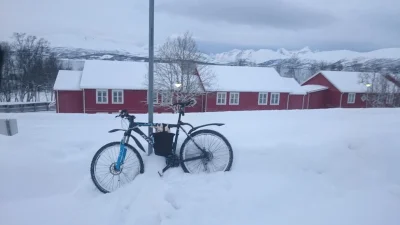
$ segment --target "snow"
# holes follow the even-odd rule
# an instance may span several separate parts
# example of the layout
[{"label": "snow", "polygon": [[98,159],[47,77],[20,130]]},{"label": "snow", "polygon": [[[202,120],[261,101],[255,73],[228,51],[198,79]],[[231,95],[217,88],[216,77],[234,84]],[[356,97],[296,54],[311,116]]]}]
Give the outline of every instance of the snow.
[{"label": "snow", "polygon": [[291,94],[298,94],[302,95],[306,94],[306,93],[302,87],[300,85],[294,78],[282,77],[286,86],[291,90]]},{"label": "snow", "polygon": [[148,63],[143,62],[123,61],[94,60],[93,60],[85,60],[84,68],[80,85],[81,88],[115,89],[136,90],[148,90],[146,85],[148,82],[146,78],[146,74],[148,74]]},{"label": "snow", "polygon": [[367,89],[366,85],[360,82],[361,81],[360,76],[361,72],[355,72],[333,71],[320,71],[334,86],[342,92],[347,92],[364,93],[368,90]]},{"label": "snow", "polygon": [[218,91],[226,91],[249,92],[285,92],[289,93],[294,92],[302,92],[301,89],[300,84],[296,84],[292,82],[288,81],[288,79],[293,79],[294,82],[297,82],[292,78],[283,78],[274,68],[270,67],[258,67],[236,66],[220,66],[215,65],[209,66],[210,70],[216,75],[216,83],[209,91],[213,90]]},{"label": "snow", "polygon": [[[231,172],[206,175],[184,174],[180,168],[170,169],[162,179],[156,173],[166,164],[162,158],[154,155],[148,157],[144,155],[145,173],[138,176],[134,182],[113,193],[105,195],[96,190],[90,179],[89,170],[90,162],[96,150],[107,142],[120,140],[122,133],[106,133],[111,129],[121,127],[121,122],[112,115],[102,114],[93,115],[42,113],[0,114],[0,118],[18,118],[19,133],[12,137],[0,136],[0,176],[3,182],[0,186],[0,224],[15,225],[41,225],[45,224],[60,225],[114,224],[127,225],[219,225],[223,224],[238,225],[248,224],[257,225],[271,224],[278,225],[397,225],[400,220],[400,156],[399,145],[400,109],[330,109],[325,110],[255,111],[251,112],[187,113],[182,119],[195,125],[213,122],[222,122],[227,125],[220,127],[210,127],[223,133],[231,142],[234,152],[234,164]],[[154,114],[154,120],[170,123],[177,121],[176,114]],[[137,121],[147,121],[147,114],[137,115]]]},{"label": "snow", "polygon": [[347,50],[318,51],[312,51],[309,47],[304,47],[303,49],[290,51],[283,48],[281,48],[276,51],[269,49],[264,49],[252,50],[254,49],[242,50],[234,49],[230,51],[213,54],[211,56],[213,62],[225,63],[232,62],[236,61],[237,58],[247,59],[252,62],[258,63],[262,63],[270,60],[283,59],[287,59],[291,57],[296,56],[300,59],[309,60],[313,60],[324,61],[332,63],[341,60],[362,60],[379,58],[396,59],[400,59],[400,48],[391,48],[379,49],[374,51],[366,52],[359,52]]},{"label": "snow", "polygon": [[81,90],[80,85],[81,78],[82,74],[82,71],[66,70],[59,70],[55,83],[53,87],[54,90],[65,90],[70,91]]},{"label": "snow", "polygon": [[308,85],[303,85],[302,87],[307,93],[314,92],[315,92],[328,89],[328,87],[320,85],[315,85],[312,84]]}]

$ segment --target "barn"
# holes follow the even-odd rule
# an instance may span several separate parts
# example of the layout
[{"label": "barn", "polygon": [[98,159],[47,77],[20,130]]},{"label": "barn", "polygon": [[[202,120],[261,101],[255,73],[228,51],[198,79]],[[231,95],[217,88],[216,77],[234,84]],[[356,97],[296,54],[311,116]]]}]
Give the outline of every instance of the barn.
[{"label": "barn", "polygon": [[[60,70],[54,86],[56,97],[57,113],[114,113],[123,108],[132,113],[147,113],[147,82],[148,64],[143,62],[96,60],[86,60],[82,71],[70,71]],[[196,100],[196,105],[187,109],[187,112],[205,112],[228,111],[261,110],[303,109],[306,93],[300,85],[292,78],[281,77],[274,68],[262,67],[242,67],[213,65],[208,68],[215,76],[215,83],[209,87],[204,86],[199,76],[195,74],[199,82],[199,94]],[[154,103],[156,112],[160,113],[173,111],[167,107],[161,107],[157,104],[171,102],[171,97],[161,93],[155,93]]]},{"label": "barn", "polygon": [[[363,73],[359,72],[335,71],[320,71],[315,74],[300,84],[307,93],[305,100],[305,109],[335,108],[363,108],[368,107],[365,97],[370,93],[369,89],[372,84],[368,81],[362,81]],[[383,81],[393,88],[396,88],[395,84],[382,75]],[[382,76],[379,73],[378,76]],[[389,98],[388,102],[390,102]]]}]

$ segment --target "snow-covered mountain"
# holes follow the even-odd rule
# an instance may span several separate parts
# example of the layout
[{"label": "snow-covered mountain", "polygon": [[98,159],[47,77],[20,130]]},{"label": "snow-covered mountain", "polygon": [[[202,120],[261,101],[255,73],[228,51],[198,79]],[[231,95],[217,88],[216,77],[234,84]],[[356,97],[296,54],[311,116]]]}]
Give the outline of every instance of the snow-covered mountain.
[{"label": "snow-covered mountain", "polygon": [[[311,50],[308,46],[298,50],[291,51],[284,48],[281,48],[277,50],[265,49],[254,50],[252,49],[244,50],[234,49],[230,51],[213,54],[202,54],[207,62],[218,64],[226,64],[233,63],[240,59],[255,64],[264,64],[272,61],[293,58],[291,57],[296,57],[302,61],[324,61],[328,63],[333,63],[339,61],[355,62],[362,63],[369,60],[373,60],[377,59],[382,60],[387,59],[391,60],[400,59],[400,48],[392,48],[380,49],[368,52],[359,52],[347,50],[317,51]],[[148,56],[148,47],[138,47],[127,49],[110,49],[110,48],[102,50],[98,48],[74,48],[71,46],[66,47],[58,47],[54,48],[60,57],[66,59],[97,59],[120,60],[145,60]]]},{"label": "snow-covered mountain", "polygon": [[281,48],[276,51],[268,49],[250,50],[240,50],[236,49],[226,52],[210,55],[210,58],[215,62],[224,63],[228,63],[236,61],[238,59],[244,59],[250,62],[258,64],[266,62],[266,61],[291,58],[291,57],[296,56],[301,60],[311,60],[324,61],[332,63],[340,60],[349,61],[362,61],[372,59],[400,59],[400,48],[391,48],[381,49],[373,51],[367,52],[358,52],[347,50],[318,51],[312,51],[308,46],[299,50],[291,51]]}]

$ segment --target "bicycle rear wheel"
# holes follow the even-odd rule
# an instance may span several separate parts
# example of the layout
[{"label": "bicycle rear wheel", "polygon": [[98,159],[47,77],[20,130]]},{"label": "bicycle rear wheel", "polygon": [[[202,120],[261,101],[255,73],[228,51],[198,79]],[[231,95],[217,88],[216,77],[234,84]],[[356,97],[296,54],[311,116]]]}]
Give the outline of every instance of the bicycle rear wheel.
[{"label": "bicycle rear wheel", "polygon": [[[209,173],[221,171],[230,171],[232,165],[233,159],[233,153],[232,148],[229,142],[223,135],[218,132],[213,130],[203,129],[192,133],[186,138],[181,147],[180,152],[181,168],[187,173]],[[207,153],[207,157],[201,159],[190,161],[184,162],[183,160],[204,155],[204,154],[195,144],[195,143],[201,148],[203,148]]]},{"label": "bicycle rear wheel", "polygon": [[116,171],[114,166],[118,159],[120,152],[120,142],[112,142],[105,145],[98,150],[92,159],[90,171],[92,180],[96,187],[103,193],[108,193],[113,191],[134,180],[137,175],[144,172],[144,166],[142,158],[137,150],[132,146],[128,144],[124,144],[127,150],[124,162],[121,166],[120,170]]}]

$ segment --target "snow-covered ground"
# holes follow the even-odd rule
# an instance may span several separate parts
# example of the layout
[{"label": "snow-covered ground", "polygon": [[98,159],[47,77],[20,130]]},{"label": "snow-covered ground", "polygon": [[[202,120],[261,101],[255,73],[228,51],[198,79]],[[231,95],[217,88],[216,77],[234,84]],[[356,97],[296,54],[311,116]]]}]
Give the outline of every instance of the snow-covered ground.
[{"label": "snow-covered ground", "polygon": [[[90,179],[89,168],[92,157],[97,149],[107,142],[119,140],[121,133],[108,134],[108,130],[121,127],[121,121],[108,114],[91,115],[42,113],[0,114],[0,118],[18,118],[19,133],[12,137],[0,136],[0,225],[108,225],[112,224],[147,225],[245,225],[266,225],[399,225],[400,216],[400,109],[333,109],[331,110],[238,112],[187,114],[183,119],[196,125],[211,122],[225,122],[225,126],[218,128],[231,142],[234,152],[234,164],[231,172],[206,175],[184,174],[180,168],[170,169],[161,179],[156,172],[164,166],[163,158],[156,156],[143,156],[145,161],[145,174],[139,175],[134,182],[113,193],[105,195],[96,190]],[[177,119],[175,114],[156,114],[155,121],[171,123]],[[147,115],[138,115],[138,120],[146,121]]]}]

